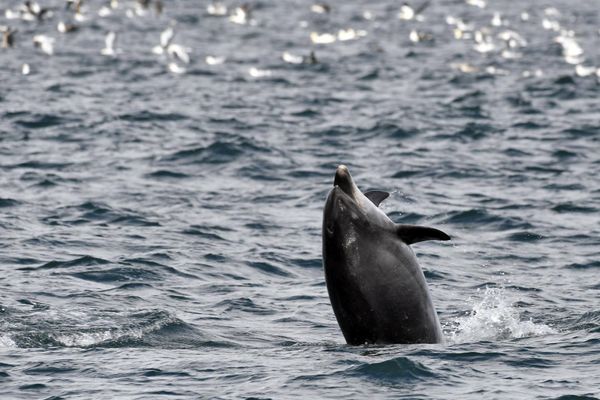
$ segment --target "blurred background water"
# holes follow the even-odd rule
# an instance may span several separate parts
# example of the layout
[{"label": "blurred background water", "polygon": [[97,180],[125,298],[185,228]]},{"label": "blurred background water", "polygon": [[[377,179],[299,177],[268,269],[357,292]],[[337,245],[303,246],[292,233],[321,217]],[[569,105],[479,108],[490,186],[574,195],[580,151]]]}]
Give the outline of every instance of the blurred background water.
[{"label": "blurred background water", "polygon": [[[402,6],[401,2],[331,1],[326,6],[298,0],[216,4],[192,0],[156,3],[90,1],[67,9],[64,1],[46,0],[27,9],[18,1],[2,0],[0,21],[6,46],[0,51],[0,397],[13,399],[140,398],[492,398],[588,399],[600,396],[600,225],[599,2],[446,0]],[[329,303],[321,263],[321,211],[339,163],[348,164],[359,187],[393,192],[382,206],[394,221],[436,226],[454,237],[451,242],[413,245],[425,273],[445,332],[445,345],[346,346]]]}]

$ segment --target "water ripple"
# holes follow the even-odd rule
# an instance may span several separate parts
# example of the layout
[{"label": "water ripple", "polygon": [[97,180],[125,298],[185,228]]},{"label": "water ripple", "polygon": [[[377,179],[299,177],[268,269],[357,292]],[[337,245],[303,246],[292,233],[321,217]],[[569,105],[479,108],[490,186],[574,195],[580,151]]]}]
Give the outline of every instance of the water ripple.
[{"label": "water ripple", "polygon": [[436,376],[434,372],[422,364],[407,357],[396,357],[391,359],[379,362],[362,363],[362,364],[349,369],[345,372],[351,376],[357,376],[363,378],[389,382],[395,384],[408,383],[412,381],[427,380]]},{"label": "water ripple", "polygon": [[[33,20],[19,0],[3,1],[0,30],[16,30],[13,48],[2,48],[0,134],[0,379],[4,398],[124,398],[168,396],[214,398],[461,398],[597,398],[600,321],[597,314],[600,187],[597,6],[591,2],[548,1],[543,4],[473,0],[449,2],[333,2],[312,5],[303,1],[228,3],[223,16],[208,15],[219,5],[186,1],[100,2],[67,8],[62,0],[39,2],[49,10]],[[444,345],[347,346],[333,313],[322,269],[321,227],[324,202],[339,163],[349,164],[359,188],[381,188],[393,194],[382,206],[394,222],[434,226],[452,234],[451,245],[428,243],[414,245],[444,331]],[[172,43],[189,50],[189,64],[152,52],[166,29],[173,29]],[[54,55],[46,54],[31,41],[38,33],[54,38]],[[101,54],[107,32],[116,32],[115,57]],[[282,53],[297,54],[314,63],[288,64]],[[78,24],[79,30],[62,34],[55,29],[59,22]],[[313,43],[310,36],[328,39],[332,43]]]}]

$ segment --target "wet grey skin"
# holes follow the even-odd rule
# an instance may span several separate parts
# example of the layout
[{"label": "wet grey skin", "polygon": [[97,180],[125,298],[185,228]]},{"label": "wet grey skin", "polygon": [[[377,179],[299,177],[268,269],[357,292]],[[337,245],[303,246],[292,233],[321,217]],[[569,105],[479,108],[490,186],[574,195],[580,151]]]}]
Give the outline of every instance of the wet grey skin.
[{"label": "wet grey skin", "polygon": [[347,167],[341,164],[337,169],[334,184],[325,204],[323,224],[323,262],[328,292],[335,315],[347,343],[352,345],[371,344],[382,344],[441,343],[443,339],[441,328],[424,275],[410,246],[414,243],[427,240],[451,240],[448,235],[437,229],[419,226],[395,224],[378,206],[390,193],[378,191],[362,193],[354,183]]}]

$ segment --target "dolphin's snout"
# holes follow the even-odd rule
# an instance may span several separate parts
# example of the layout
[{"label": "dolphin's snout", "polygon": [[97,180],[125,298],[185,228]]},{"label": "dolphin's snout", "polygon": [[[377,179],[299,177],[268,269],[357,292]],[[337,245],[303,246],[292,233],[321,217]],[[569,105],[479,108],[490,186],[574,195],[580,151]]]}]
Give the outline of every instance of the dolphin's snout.
[{"label": "dolphin's snout", "polygon": [[341,174],[348,174],[349,176],[349,171],[346,165],[342,164],[338,166],[336,170],[336,175]]},{"label": "dolphin's snout", "polygon": [[353,180],[348,169],[345,165],[340,165],[337,167],[336,174],[334,180],[334,186],[338,186],[343,192],[352,197],[354,197],[353,189],[354,185]]},{"label": "dolphin's snout", "polygon": [[348,168],[344,165],[340,165],[337,167],[336,174],[334,180],[334,186],[342,186],[347,182],[351,181],[351,177]]}]

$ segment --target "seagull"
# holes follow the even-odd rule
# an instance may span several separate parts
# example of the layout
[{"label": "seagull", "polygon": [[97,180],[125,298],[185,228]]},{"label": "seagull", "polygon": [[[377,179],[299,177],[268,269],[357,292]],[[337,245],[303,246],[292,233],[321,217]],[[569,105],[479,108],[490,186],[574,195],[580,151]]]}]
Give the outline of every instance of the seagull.
[{"label": "seagull", "polygon": [[44,35],[34,35],[33,40],[34,46],[40,48],[40,50],[44,53],[48,55],[53,55],[54,51],[54,43],[55,39],[51,37]]},{"label": "seagull", "polygon": [[466,0],[466,3],[473,6],[481,8],[486,8],[486,4],[485,0]]},{"label": "seagull", "polygon": [[479,30],[475,32],[474,40],[475,38],[475,44],[473,47],[475,50],[481,53],[487,53],[496,50],[496,45],[493,40],[493,38],[489,35],[487,31]]},{"label": "seagull", "polygon": [[575,71],[577,76],[581,77],[585,77],[596,74],[598,76],[600,76],[600,70],[593,66],[585,66],[581,64],[577,64],[575,67]]},{"label": "seagull", "polygon": [[319,14],[325,14],[330,12],[331,11],[331,7],[327,4],[323,3],[318,3],[311,5],[310,10],[311,8],[311,12]]},{"label": "seagull", "polygon": [[61,33],[69,33],[77,31],[79,28],[79,26],[72,24],[66,23],[62,21],[57,25],[57,30]]},{"label": "seagull", "polygon": [[149,9],[151,2],[151,0],[137,0],[135,6],[135,15],[142,17],[146,15]]},{"label": "seagull", "polygon": [[228,11],[227,7],[221,3],[215,2],[216,3],[211,3],[207,6],[206,10],[209,15],[214,16],[226,16]]},{"label": "seagull", "polygon": [[513,48],[523,47],[527,46],[527,42],[518,32],[510,30],[505,31],[501,32],[496,36],[501,40],[505,41],[508,47]]},{"label": "seagull", "polygon": [[157,15],[161,15],[163,11],[164,6],[163,5],[162,1],[158,0],[156,0],[155,3],[155,11]]},{"label": "seagull", "polygon": [[[112,11],[118,8],[119,6],[118,0],[109,0],[111,1],[107,1],[107,3],[99,9],[98,14],[101,17],[106,17],[112,14]],[[69,0],[72,1],[74,0]]]},{"label": "seagull", "polygon": [[399,19],[404,20],[410,20],[414,18],[415,14],[415,13],[414,9],[407,4],[403,4],[400,9],[400,11],[397,15]]},{"label": "seagull", "polygon": [[206,56],[205,59],[206,64],[211,65],[218,65],[223,64],[226,60],[226,58],[221,56],[212,56],[208,55],[210,56]]},{"label": "seagull", "polygon": [[4,27],[0,27],[0,32],[2,32],[2,42],[1,47],[4,48],[10,48],[14,47],[14,35],[17,31],[9,27],[3,26]]},{"label": "seagull", "polygon": [[314,32],[314,31],[310,33],[310,38],[313,43],[318,44],[329,44],[335,42],[337,39],[336,35],[329,33],[322,33]]},{"label": "seagull", "polygon": [[251,10],[249,4],[243,4],[235,9],[229,17],[229,21],[234,23],[243,25],[249,23],[247,22],[252,22],[250,18],[250,14]]},{"label": "seagull", "polygon": [[190,60],[189,55],[189,49],[177,44],[172,43],[175,33],[172,27],[168,27],[166,30],[161,33],[160,38],[160,45],[155,46],[151,51],[155,54],[161,55],[166,53],[170,58],[184,62],[185,64],[189,64]]},{"label": "seagull", "polygon": [[47,8],[43,8],[36,2],[31,2],[30,0],[26,0],[22,7],[22,19],[29,21],[42,21],[45,17],[49,17],[53,14]]},{"label": "seagull", "polygon": [[302,56],[291,54],[293,53],[285,52],[282,55],[283,61],[290,64],[297,64],[295,65],[304,64],[317,64],[318,61],[313,50],[308,56]]},{"label": "seagull", "polygon": [[83,22],[87,20],[87,17],[84,15],[83,10],[83,6],[84,0],[75,0],[74,6],[75,14],[74,12],[74,17],[76,21]]},{"label": "seagull", "polygon": [[175,62],[170,62],[168,65],[168,70],[173,73],[178,74],[182,74],[186,72],[186,70],[185,68],[180,66]]},{"label": "seagull", "polygon": [[502,17],[500,13],[496,12],[495,12],[491,21],[491,25],[497,27],[499,27],[507,24],[507,23]]},{"label": "seagull", "polygon": [[574,36],[573,32],[563,31],[554,41],[558,43],[562,46],[563,54],[564,58],[567,63],[575,65],[580,64],[584,61],[584,52],[582,48],[579,44]]},{"label": "seagull", "polygon": [[98,15],[101,17],[106,17],[112,14],[112,9],[107,6],[102,6],[98,11]]},{"label": "seagull", "polygon": [[302,56],[295,55],[286,51],[282,54],[282,58],[284,62],[291,64],[302,64],[303,60]]},{"label": "seagull", "polygon": [[425,11],[425,9],[429,7],[431,1],[426,1],[417,8],[413,9],[409,4],[405,3],[400,7],[400,11],[397,16],[400,20],[411,20],[413,19],[422,20],[421,14]]},{"label": "seagull", "polygon": [[163,54],[167,50],[166,49],[170,44],[174,36],[174,31],[172,27],[169,27],[162,32],[161,31],[160,38],[160,45],[153,47],[152,52],[159,55]]},{"label": "seagull", "polygon": [[20,10],[14,11],[16,10],[6,9],[5,12],[5,18],[8,19],[20,19],[22,16],[22,11]]},{"label": "seagull", "polygon": [[410,32],[409,37],[410,41],[414,43],[424,42],[433,40],[433,36],[431,34],[423,32],[418,31],[414,29]]},{"label": "seagull", "polygon": [[119,50],[115,48],[116,44],[117,36],[115,32],[111,31],[106,35],[105,40],[105,48],[102,49],[101,52],[102,55],[115,57]]},{"label": "seagull", "polygon": [[267,70],[259,69],[255,67],[251,67],[248,71],[249,75],[254,78],[263,78],[272,76],[272,72],[271,70]]},{"label": "seagull", "polygon": [[189,54],[188,53],[189,49],[183,47],[183,46],[176,44],[170,44],[167,48],[167,53],[171,58],[182,61],[186,64],[189,64],[190,62]]},{"label": "seagull", "polygon": [[349,28],[347,29],[341,29],[338,31],[337,38],[340,41],[345,41],[357,39],[357,38],[366,36],[368,33],[364,30],[354,30],[353,28]]}]

